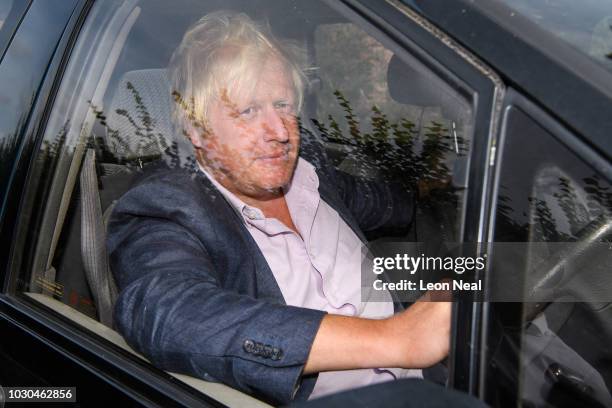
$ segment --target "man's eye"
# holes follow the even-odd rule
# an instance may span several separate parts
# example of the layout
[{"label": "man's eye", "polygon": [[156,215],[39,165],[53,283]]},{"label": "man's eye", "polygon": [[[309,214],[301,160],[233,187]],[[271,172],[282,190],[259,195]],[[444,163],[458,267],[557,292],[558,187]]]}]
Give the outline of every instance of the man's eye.
[{"label": "man's eye", "polygon": [[293,110],[293,106],[291,103],[282,101],[284,102],[277,102],[275,105],[276,109],[286,113],[291,113]]},{"label": "man's eye", "polygon": [[240,112],[240,116],[245,118],[252,117],[255,113],[255,108],[253,107],[248,107]]}]

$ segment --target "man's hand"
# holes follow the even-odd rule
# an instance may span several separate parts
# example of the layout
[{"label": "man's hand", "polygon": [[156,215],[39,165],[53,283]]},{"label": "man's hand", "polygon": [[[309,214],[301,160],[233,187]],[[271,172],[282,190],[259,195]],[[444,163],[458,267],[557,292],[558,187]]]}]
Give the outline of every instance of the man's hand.
[{"label": "man's hand", "polygon": [[448,354],[450,342],[450,325],[451,303],[445,302],[439,302],[419,301],[403,312],[386,319],[387,327],[386,332],[390,342],[389,349],[393,351],[389,358],[393,360],[397,359],[397,363],[388,365],[388,367],[423,368],[431,366],[445,358]]},{"label": "man's hand", "polygon": [[365,368],[399,367],[408,368],[422,368],[431,366],[443,359],[448,353],[450,338],[450,325],[451,303],[419,301],[406,310],[387,319],[377,320],[331,315],[325,316],[317,333],[307,362],[304,369],[304,374],[317,372]]}]

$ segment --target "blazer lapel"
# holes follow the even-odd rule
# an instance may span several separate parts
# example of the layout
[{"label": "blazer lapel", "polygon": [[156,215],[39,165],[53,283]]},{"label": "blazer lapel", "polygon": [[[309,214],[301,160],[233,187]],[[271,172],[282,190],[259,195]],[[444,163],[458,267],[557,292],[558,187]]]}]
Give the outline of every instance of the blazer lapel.
[{"label": "blazer lapel", "polygon": [[[204,174],[198,171],[198,177],[204,185],[206,190],[213,189],[222,200],[217,200],[213,206],[218,211],[219,217],[229,224],[231,230],[235,231],[235,240],[240,240],[248,252],[248,254],[253,261],[253,272],[255,275],[256,287],[252,288],[255,293],[257,298],[264,299],[273,303],[282,304],[286,303],[279,286],[262,252],[246,227],[241,215],[237,211],[210,181]],[[232,256],[246,256],[242,251],[238,250]]]}]

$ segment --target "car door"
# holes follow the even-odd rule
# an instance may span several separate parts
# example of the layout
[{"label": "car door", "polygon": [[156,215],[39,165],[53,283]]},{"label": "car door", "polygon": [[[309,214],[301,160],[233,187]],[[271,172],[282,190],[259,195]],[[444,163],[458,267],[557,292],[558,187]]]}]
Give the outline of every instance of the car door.
[{"label": "car door", "polygon": [[[29,383],[75,385],[84,402],[104,399],[156,405],[252,405],[264,403],[220,384],[161,370],[128,345],[101,314],[105,306],[96,292],[97,285],[87,277],[87,264],[98,266],[105,258],[91,258],[82,242],[104,249],[104,241],[86,241],[89,226],[83,204],[94,194],[100,208],[93,222],[101,222],[112,209],[112,204],[128,187],[130,178],[153,160],[164,158],[169,165],[193,165],[194,161],[181,153],[185,142],[172,133],[168,105],[169,93],[163,93],[167,61],[190,21],[221,6],[216,2],[185,1],[178,6],[162,1],[102,1],[75,2],[55,40],[58,47],[45,46],[51,63],[42,84],[47,93],[34,92],[35,104],[19,108],[30,135],[11,178],[3,179],[11,188],[6,200],[2,238],[6,244],[5,287],[2,297],[3,323],[11,340],[6,349]],[[278,33],[304,46],[310,66],[310,84],[302,118],[303,130],[319,140],[339,171],[384,183],[401,181],[403,188],[422,189],[412,230],[400,239],[415,241],[481,242],[487,233],[483,220],[491,158],[501,112],[499,102],[504,94],[504,84],[488,66],[409,7],[397,2],[314,2],[309,4],[235,1],[231,5],[257,18],[265,18]],[[459,320],[474,313],[470,302],[456,303],[453,335],[450,363],[451,386],[462,388],[468,374],[464,349],[471,339],[473,321]],[[94,189],[85,180],[84,169],[93,170]],[[371,241],[390,239],[394,234],[369,236]],[[42,364],[32,356],[45,356],[48,362]],[[57,374],[59,363],[70,367]],[[31,7],[42,7],[42,1],[34,1]]]},{"label": "car door", "polygon": [[545,113],[516,92],[509,92],[499,170],[496,183],[496,201],[490,259],[490,298],[496,301],[489,304],[485,313],[488,328],[485,339],[486,354],[483,385],[490,402],[503,406],[505,397],[525,404],[559,406],[608,406],[612,401],[610,394],[610,342],[612,318],[610,304],[610,269],[612,262],[610,245],[612,214],[609,162],[583,144],[577,136],[567,131]]}]

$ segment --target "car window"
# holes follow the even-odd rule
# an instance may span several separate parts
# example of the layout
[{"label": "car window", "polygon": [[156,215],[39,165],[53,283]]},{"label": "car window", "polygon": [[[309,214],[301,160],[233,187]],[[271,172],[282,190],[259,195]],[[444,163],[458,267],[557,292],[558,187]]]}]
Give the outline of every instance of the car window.
[{"label": "car window", "polygon": [[0,61],[2,60],[7,47],[13,35],[23,16],[27,10],[30,2],[28,1],[15,2],[14,0],[0,0]]},{"label": "car window", "polygon": [[513,107],[508,110],[506,134],[501,157],[501,168],[494,230],[493,261],[498,257],[491,279],[496,290],[491,299],[515,302],[492,304],[493,323],[487,346],[491,352],[487,370],[489,389],[495,389],[494,406],[506,392],[515,392],[525,406],[606,406],[611,403],[612,373],[611,369],[612,342],[612,289],[610,285],[612,228],[612,188],[608,169],[593,157],[585,159],[583,148],[571,138],[560,139],[541,126],[523,110]]},{"label": "car window", "polygon": [[507,5],[559,39],[575,48],[607,68],[612,70],[612,5],[607,0],[587,0],[580,2],[565,0],[554,0],[543,2],[536,2],[521,0],[503,0]]},{"label": "car window", "polygon": [[465,99],[417,61],[408,57],[400,57],[353,23],[323,24],[315,29],[314,50],[316,58],[316,116],[310,119],[326,142],[327,150],[341,171],[390,182],[400,180],[408,188],[424,191],[417,209],[421,223],[416,225],[408,239],[415,242],[437,239],[449,242],[460,241],[464,189],[467,187],[467,171],[472,125],[472,107]]},{"label": "car window", "polygon": [[[106,224],[116,202],[147,169],[161,162],[170,167],[183,167],[198,171],[192,147],[171,117],[171,106],[177,99],[168,85],[167,68],[171,56],[189,25],[202,16],[217,9],[206,2],[187,0],[171,3],[161,0],[104,0],[95,2],[73,48],[32,169],[29,188],[31,215],[23,227],[38,231],[29,248],[29,263],[18,276],[19,290],[122,347],[130,349],[113,329],[113,304],[120,291],[109,268],[105,240]],[[325,2],[308,2],[299,6],[259,7],[248,1],[232,1],[227,5],[269,23],[276,35],[291,40],[305,50],[304,67],[308,77],[304,106],[299,118],[303,137],[322,146],[322,154],[338,172],[384,185],[393,184],[406,191],[417,191],[416,222],[399,239],[413,241],[461,241],[475,105],[475,101],[457,90],[459,86],[362,22],[354,21],[328,7]],[[200,385],[201,389],[230,404],[242,398]],[[395,237],[395,231],[378,231],[367,236],[371,240]]]},{"label": "car window", "polygon": [[[64,2],[60,7],[53,1],[37,3],[35,7],[30,7],[26,15],[28,2],[17,2],[10,11],[11,17],[6,21],[5,30],[0,36],[0,51],[2,60],[0,64],[0,105],[0,156],[0,200],[3,204],[2,211],[8,210],[4,204],[8,193],[7,189],[16,171],[15,163],[23,147],[25,137],[24,132],[31,114],[31,110],[39,96],[41,80],[48,70],[53,51],[64,29],[65,21],[72,11],[73,2]],[[12,35],[18,24],[20,29]],[[8,44],[11,39],[11,47],[4,49]],[[24,69],[25,64],[28,68],[27,73]]]}]

